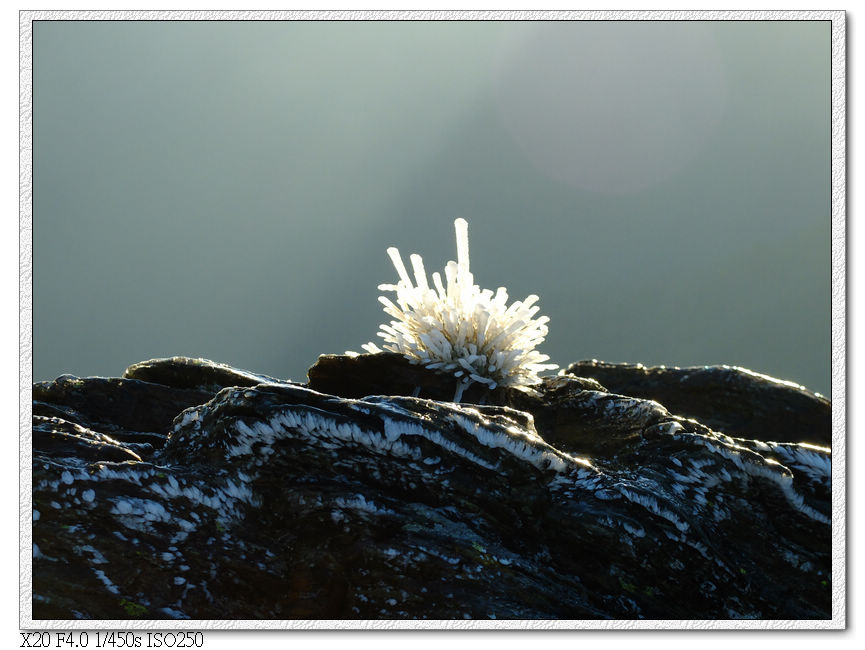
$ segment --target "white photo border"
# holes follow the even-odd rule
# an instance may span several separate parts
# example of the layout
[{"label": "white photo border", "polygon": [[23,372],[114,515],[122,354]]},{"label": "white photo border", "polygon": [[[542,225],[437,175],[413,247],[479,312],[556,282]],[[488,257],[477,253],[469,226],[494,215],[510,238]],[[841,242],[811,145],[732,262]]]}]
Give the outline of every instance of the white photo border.
[{"label": "white photo border", "polygon": [[[846,247],[846,15],[844,11],[402,11],[152,11],[61,11],[20,11],[19,18],[20,71],[19,82],[19,343],[20,347],[19,370],[19,625],[28,630],[72,629],[285,630],[485,630],[508,629],[535,630],[651,629],[664,630],[750,630],[845,629],[847,605],[846,520]],[[497,20],[520,21],[630,20],[653,21],[829,21],[831,25],[831,60],[832,134],[831,145],[832,373],[832,619],[820,620],[529,620],[435,620],[419,621],[397,620],[151,620],[33,620],[32,615],[32,314],[33,240],[32,236],[33,146],[33,21],[74,21],[178,21],[281,21],[285,20],[348,21]]]}]

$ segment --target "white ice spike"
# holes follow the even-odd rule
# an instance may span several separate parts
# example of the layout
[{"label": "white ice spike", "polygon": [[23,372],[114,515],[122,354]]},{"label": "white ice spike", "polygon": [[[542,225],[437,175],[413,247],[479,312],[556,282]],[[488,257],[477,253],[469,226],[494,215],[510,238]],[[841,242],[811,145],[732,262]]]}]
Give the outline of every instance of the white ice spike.
[{"label": "white ice spike", "polygon": [[[396,292],[396,305],[382,297],[386,313],[397,320],[382,325],[378,334],[384,341],[383,349],[401,354],[414,363],[452,373],[457,382],[456,402],[471,382],[483,383],[492,388],[498,386],[528,387],[540,383],[538,373],[559,366],[542,363],[549,358],[535,350],[548,333],[546,316],[534,318],[538,307],[531,307],[539,298],[534,295],[508,306],[506,289],[502,286],[494,293],[475,284],[470,270],[468,225],[465,219],[455,219],[457,262],[449,261],[445,268],[446,286],[438,272],[432,274],[433,287],[429,286],[422,258],[417,253],[410,256],[416,287],[412,281],[397,248],[386,249],[400,278],[398,284],[381,284],[378,289]],[[379,351],[378,347],[371,343],[363,347],[370,352]]]}]

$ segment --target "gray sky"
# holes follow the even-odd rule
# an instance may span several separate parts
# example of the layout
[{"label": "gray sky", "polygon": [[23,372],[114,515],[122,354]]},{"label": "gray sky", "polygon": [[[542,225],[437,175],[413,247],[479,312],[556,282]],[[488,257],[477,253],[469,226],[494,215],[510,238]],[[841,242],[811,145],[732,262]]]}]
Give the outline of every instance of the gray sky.
[{"label": "gray sky", "polygon": [[582,358],[674,365],[737,364],[830,393],[830,29],[829,22],[385,22],[38,22],[34,30],[34,380],[62,375],[118,375],[134,361],[175,355],[200,356],[299,381],[319,354],[361,349],[386,318],[377,301],[377,284],[396,279],[385,248],[421,253],[430,273],[456,257],[453,218],[467,218],[475,279],[483,287],[506,286],[513,300],[537,292],[542,313],[551,317],[550,334],[541,349],[562,366]]}]

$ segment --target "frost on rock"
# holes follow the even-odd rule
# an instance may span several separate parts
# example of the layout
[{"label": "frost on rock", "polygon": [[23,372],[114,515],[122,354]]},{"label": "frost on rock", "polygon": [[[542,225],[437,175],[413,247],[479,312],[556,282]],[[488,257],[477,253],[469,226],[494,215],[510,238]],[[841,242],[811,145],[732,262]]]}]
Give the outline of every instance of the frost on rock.
[{"label": "frost on rock", "polygon": [[[669,411],[664,403],[605,391],[601,385],[571,375],[545,379],[534,391],[493,390],[485,405],[395,395],[396,367],[432,376],[395,355],[363,355],[353,360],[352,397],[295,384],[270,382],[214,390],[192,406],[190,389],[114,381],[53,382],[42,391],[52,402],[34,400],[33,479],[33,617],[40,619],[218,619],[259,620],[463,618],[532,619],[691,619],[751,617],[779,620],[829,618],[832,604],[831,449],[811,444],[773,441],[754,428],[756,439],[733,438]],[[211,365],[172,361],[156,364],[166,381],[216,388]],[[153,410],[166,396],[175,412],[173,422],[153,431]],[[785,399],[773,404],[779,419],[796,420]],[[132,412],[120,397],[133,392],[146,409]],[[243,373],[220,369],[223,377]],[[160,444],[141,444],[144,435]]]},{"label": "frost on rock", "polygon": [[[536,317],[538,296],[534,295],[508,305],[507,289],[500,287],[494,292],[476,285],[469,267],[468,225],[464,219],[456,219],[455,223],[458,261],[448,261],[445,270],[445,283],[438,272],[433,273],[430,287],[421,255],[410,255],[414,281],[409,274],[397,249],[391,246],[387,251],[399,276],[398,284],[379,284],[379,290],[396,292],[396,303],[384,296],[379,297],[385,312],[394,319],[388,324],[382,324],[378,336],[384,340],[383,349],[401,354],[412,362],[453,375],[458,380],[454,401],[459,401],[465,389],[473,382],[485,384],[491,389],[501,386],[526,387],[540,383],[538,373],[559,366],[545,363],[549,357],[534,350],[548,334],[547,316]],[[371,353],[381,352],[380,348],[372,342],[361,347]]]}]

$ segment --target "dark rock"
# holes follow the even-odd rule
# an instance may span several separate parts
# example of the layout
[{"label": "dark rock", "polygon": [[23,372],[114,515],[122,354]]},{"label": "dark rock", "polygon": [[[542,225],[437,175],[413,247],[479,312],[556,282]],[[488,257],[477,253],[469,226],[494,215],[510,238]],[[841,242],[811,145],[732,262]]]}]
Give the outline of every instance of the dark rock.
[{"label": "dark rock", "polygon": [[[199,360],[165,360],[134,365],[127,379],[80,380],[73,392],[69,378],[39,386],[33,445],[33,618],[353,619],[416,618],[712,619],[721,618],[808,619],[831,618],[830,455],[827,449],[777,440],[731,438],[656,401],[607,391],[596,381],[571,375],[549,378],[532,393],[508,389],[466,391],[466,404],[450,404],[454,382],[387,354],[323,358],[310,370],[308,387],[270,379],[248,384],[256,375]],[[159,433],[149,450],[134,441],[141,430]],[[778,418],[796,416],[775,404]],[[248,383],[220,388],[233,377]],[[173,408],[173,424],[163,426]]]},{"label": "dark rock", "polygon": [[51,382],[40,382],[33,385],[34,413],[56,415],[92,430],[111,434],[116,440],[135,442],[163,442],[177,414],[184,409],[210,399],[215,392],[186,389],[179,389],[132,379],[92,377],[86,378],[64,375]]},{"label": "dark rock", "polygon": [[[449,376],[427,370],[411,363],[402,356],[394,353],[384,352],[379,354],[350,356],[344,355],[322,355],[308,371],[308,386],[316,391],[354,399],[370,395],[413,396],[439,400],[453,399],[456,383]],[[480,398],[484,393],[478,386],[469,387],[470,394],[465,395],[465,401],[472,401],[471,397]]]},{"label": "dark rock", "polygon": [[578,376],[596,379],[613,392],[654,400],[662,403],[676,414],[695,419],[716,430],[739,437],[809,443],[826,446],[831,446],[831,404],[829,400],[794,383],[783,381],[742,368],[725,366],[686,367],[646,367],[641,364],[615,364],[592,360],[575,362],[566,371]]},{"label": "dark rock", "polygon": [[140,362],[129,366],[124,373],[124,378],[139,380],[171,387],[216,393],[223,388],[235,386],[253,386],[264,383],[292,383],[265,375],[253,373],[223,364],[204,359],[184,357],[173,357],[165,359],[156,359]]},{"label": "dark rock", "polygon": [[104,460],[109,461],[141,461],[139,453],[148,457],[153,451],[152,445],[131,443],[122,444],[109,436],[89,430],[77,424],[58,418],[48,418],[36,415],[33,419],[33,446],[49,457],[76,457],[90,461]]}]

